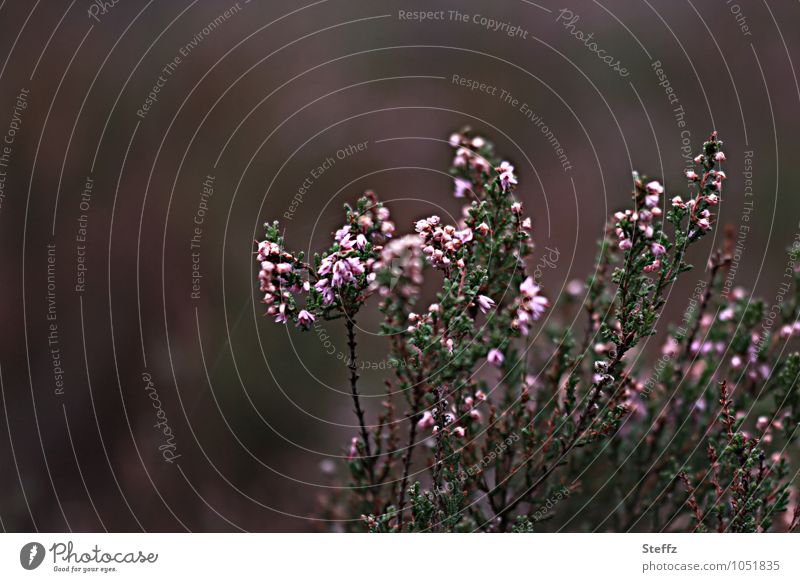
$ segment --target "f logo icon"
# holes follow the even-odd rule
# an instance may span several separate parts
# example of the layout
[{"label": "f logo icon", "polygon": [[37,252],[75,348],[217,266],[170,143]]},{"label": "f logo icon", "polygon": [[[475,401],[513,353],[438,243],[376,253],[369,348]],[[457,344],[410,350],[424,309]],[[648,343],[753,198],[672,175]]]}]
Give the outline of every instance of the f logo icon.
[{"label": "f logo icon", "polygon": [[45,557],[45,549],[42,544],[35,542],[30,542],[23,546],[20,552],[20,562],[23,568],[27,570],[32,570],[41,565]]}]

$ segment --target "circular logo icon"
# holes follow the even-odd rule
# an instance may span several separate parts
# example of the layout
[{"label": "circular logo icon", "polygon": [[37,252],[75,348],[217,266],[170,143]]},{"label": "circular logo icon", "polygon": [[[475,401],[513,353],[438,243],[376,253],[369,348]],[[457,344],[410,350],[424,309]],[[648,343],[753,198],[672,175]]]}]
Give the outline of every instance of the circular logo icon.
[{"label": "circular logo icon", "polygon": [[20,552],[20,562],[23,568],[27,570],[32,570],[41,565],[45,557],[45,549],[42,544],[35,542],[30,542],[23,546]]}]

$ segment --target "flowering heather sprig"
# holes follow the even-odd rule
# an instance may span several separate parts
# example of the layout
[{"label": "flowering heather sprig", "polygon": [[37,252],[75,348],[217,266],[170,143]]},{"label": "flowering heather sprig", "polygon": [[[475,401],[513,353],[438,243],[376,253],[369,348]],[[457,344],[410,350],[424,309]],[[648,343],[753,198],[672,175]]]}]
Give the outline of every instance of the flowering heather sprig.
[{"label": "flowering heather sprig", "polygon": [[[369,531],[540,531],[568,525],[573,529],[696,531],[789,531],[800,525],[797,490],[791,485],[786,448],[796,444],[800,422],[800,353],[784,348],[800,335],[800,242],[790,249],[787,261],[793,266],[795,290],[772,307],[737,288],[725,296],[720,291],[731,261],[731,241],[710,257],[707,278],[697,285],[686,314],[672,327],[662,321],[666,297],[680,274],[690,269],[686,254],[714,225],[713,207],[719,203],[724,179],[722,142],[712,133],[689,174],[689,193],[667,193],[662,182],[634,174],[631,207],[615,213],[599,246],[597,268],[584,286],[575,281],[552,307],[539,281],[528,275],[532,224],[516,194],[521,183],[512,164],[496,155],[491,142],[466,129],[451,136],[453,196],[464,201],[462,219],[448,226],[437,216],[423,217],[408,227],[413,233],[393,239],[394,225],[371,193],[350,210],[330,249],[306,265],[301,254],[285,253],[276,225],[267,228],[267,240],[259,245],[259,287],[274,318],[307,327],[317,318],[345,317],[351,354],[348,366],[360,432],[344,449],[352,488],[331,514],[341,515],[347,506]],[[384,407],[376,425],[367,425],[358,397],[353,318],[373,293],[379,297],[392,374]],[[658,321],[667,329],[667,342],[651,361],[645,340],[655,334]],[[574,337],[576,307],[587,314],[581,340]],[[420,296],[431,283],[437,285],[434,302],[420,305]],[[396,416],[392,394],[403,394],[404,424]],[[541,511],[557,496],[562,517]]]}]

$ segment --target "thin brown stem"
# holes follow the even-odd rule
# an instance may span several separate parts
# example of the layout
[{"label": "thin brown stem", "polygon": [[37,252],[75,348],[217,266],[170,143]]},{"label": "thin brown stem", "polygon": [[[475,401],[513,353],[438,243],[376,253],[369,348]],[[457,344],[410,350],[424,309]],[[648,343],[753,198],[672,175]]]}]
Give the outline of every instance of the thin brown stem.
[{"label": "thin brown stem", "polygon": [[348,367],[350,371],[350,383],[351,393],[359,425],[365,453],[365,461],[371,484],[375,483],[374,472],[374,459],[372,456],[370,441],[365,419],[365,414],[360,404],[360,398],[357,385],[359,377],[357,363],[356,359],[357,355],[356,351],[355,324],[355,319],[349,315],[346,319],[346,325],[348,336],[349,358]]}]

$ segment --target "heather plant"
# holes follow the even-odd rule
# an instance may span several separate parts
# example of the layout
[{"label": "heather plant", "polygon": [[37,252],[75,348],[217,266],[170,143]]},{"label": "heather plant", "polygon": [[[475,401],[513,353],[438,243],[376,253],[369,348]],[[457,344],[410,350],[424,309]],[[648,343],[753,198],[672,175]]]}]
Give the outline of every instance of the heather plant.
[{"label": "heather plant", "polygon": [[[787,257],[789,279],[777,304],[771,307],[738,289],[726,294],[722,285],[731,262],[731,241],[715,253],[682,318],[669,326],[661,318],[676,279],[693,267],[686,261],[691,248],[716,226],[713,212],[723,194],[725,154],[715,132],[704,144],[682,195],[668,196],[661,182],[633,174],[630,207],[615,213],[598,248],[595,272],[584,282],[572,281],[560,298],[548,298],[528,267],[533,252],[532,224],[516,194],[518,181],[514,166],[497,155],[490,141],[466,129],[451,136],[453,195],[465,202],[458,224],[445,224],[439,216],[420,217],[409,234],[397,236],[389,212],[370,191],[345,210],[345,221],[330,248],[306,261],[303,254],[286,252],[278,223],[267,224],[265,240],[258,244],[259,284],[267,314],[277,322],[309,330],[316,319],[341,319],[347,331],[349,384],[359,430],[347,448],[347,494],[328,498],[324,517],[344,521],[350,529],[380,532],[423,531],[527,531],[565,530],[738,531],[794,530],[800,518],[788,451],[796,444],[800,405],[797,385],[800,357],[788,344],[798,333],[799,275],[796,240]],[[371,423],[361,401],[355,320],[362,310],[379,309],[391,371],[381,412]],[[657,355],[647,343],[658,325],[669,329],[666,342]],[[427,306],[420,302],[422,288],[436,288],[435,301]]]}]

